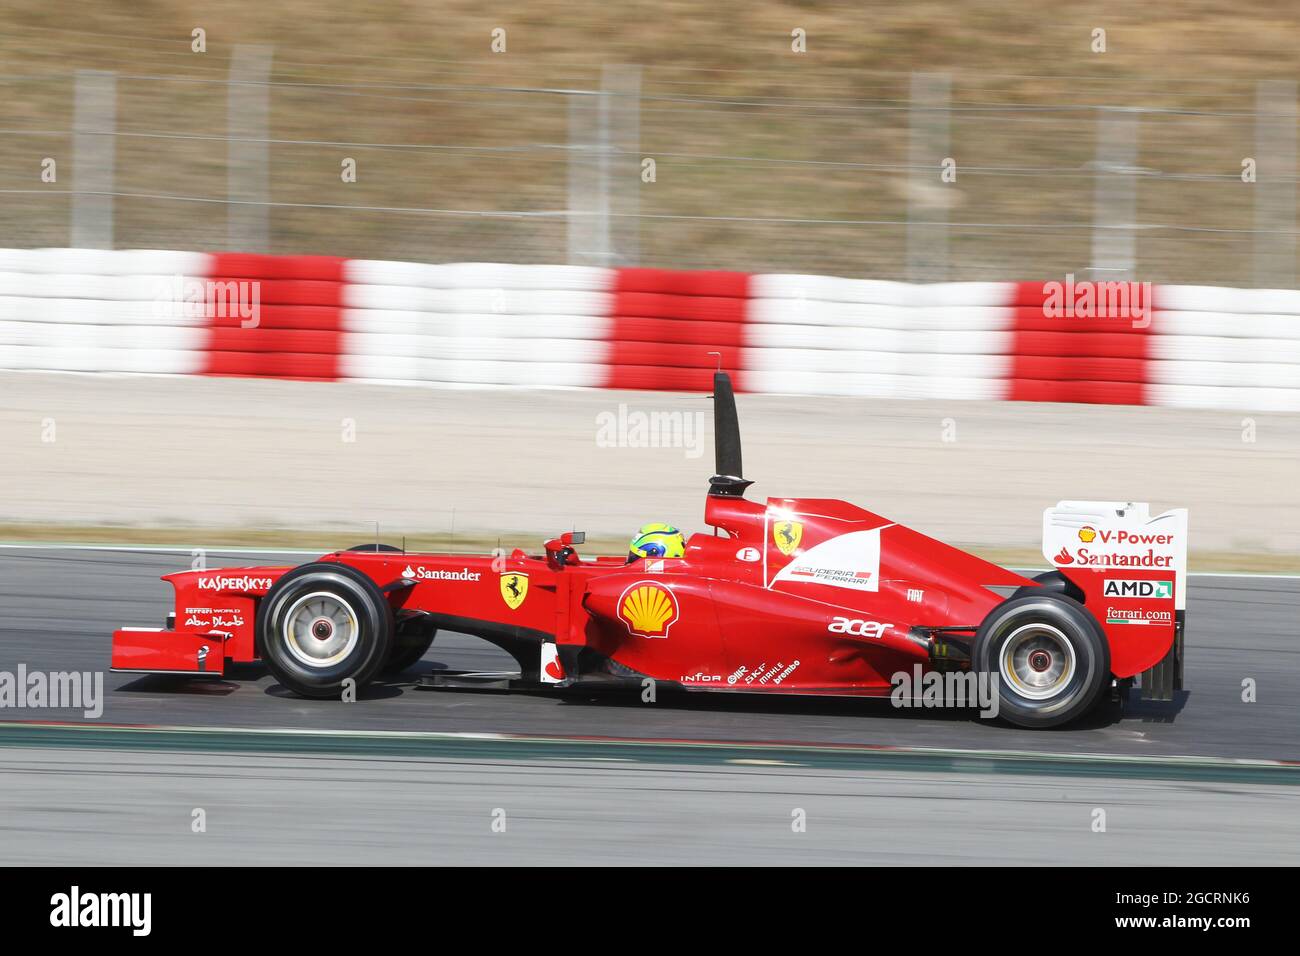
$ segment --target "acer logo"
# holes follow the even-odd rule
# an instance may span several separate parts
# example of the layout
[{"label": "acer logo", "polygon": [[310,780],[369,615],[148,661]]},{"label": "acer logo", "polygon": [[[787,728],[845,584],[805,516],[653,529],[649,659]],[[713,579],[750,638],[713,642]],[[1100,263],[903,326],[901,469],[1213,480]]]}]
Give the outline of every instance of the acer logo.
[{"label": "acer logo", "polygon": [[886,630],[893,625],[887,623],[842,617],[835,617],[826,630],[831,633],[839,633],[873,639],[880,639]]}]

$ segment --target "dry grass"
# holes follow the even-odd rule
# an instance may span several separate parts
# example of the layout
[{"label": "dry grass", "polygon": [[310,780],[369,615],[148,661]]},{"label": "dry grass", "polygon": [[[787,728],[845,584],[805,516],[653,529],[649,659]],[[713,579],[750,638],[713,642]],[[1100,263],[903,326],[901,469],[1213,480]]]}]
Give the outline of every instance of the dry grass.
[{"label": "dry grass", "polygon": [[[566,204],[567,94],[510,90],[593,89],[603,63],[644,65],[640,154],[658,157],[658,182],[640,185],[638,155],[625,156],[613,172],[641,204],[640,261],[649,264],[897,276],[904,272],[905,231],[898,226],[697,221],[669,217],[714,216],[901,221],[916,192],[933,218],[1018,228],[971,227],[953,232],[951,254],[956,278],[1039,278],[1083,270],[1090,258],[1094,114],[1077,106],[1142,106],[1212,111],[1214,116],[1167,115],[1143,119],[1140,166],[1161,172],[1221,175],[1220,181],[1142,181],[1140,221],[1246,230],[1253,224],[1252,188],[1232,179],[1254,147],[1255,81],[1295,77],[1300,36],[1294,4],[1284,2],[1047,3],[1019,0],[990,4],[756,2],[692,3],[494,2],[373,0],[362,4],[227,2],[219,5],[151,0],[89,6],[60,0],[15,0],[0,15],[0,49],[8,93],[0,99],[0,129],[53,130],[36,135],[0,134],[0,188],[37,188],[41,157],[70,158],[71,70],[95,67],[119,72],[119,130],[219,139],[119,138],[117,157],[120,191],[222,198],[226,195],[225,80],[233,44],[262,43],[274,46],[273,139],[357,143],[423,143],[473,149],[413,150],[285,144],[272,146],[274,202],[550,213]],[[567,256],[564,221],[276,207],[272,215],[274,251],[431,260],[561,261]],[[756,163],[717,156],[897,166],[908,162],[907,97],[910,71],[952,72],[954,105],[1066,106],[1059,112],[954,114],[951,152],[963,171],[952,187],[894,169]],[[1252,240],[1233,233],[1147,232],[1138,243],[1143,279],[1248,283]],[[117,205],[118,246],[225,248],[223,205],[122,198]],[[68,199],[9,196],[0,210],[6,245],[66,244]],[[360,179],[345,186],[338,173],[344,155],[358,159]],[[207,29],[208,52],[190,53],[188,36],[195,25]],[[795,26],[807,30],[808,53],[791,54],[788,35]],[[1092,54],[1088,37],[1095,26],[1107,29],[1108,53]],[[508,53],[489,52],[490,30],[507,29]],[[980,173],[988,166],[1043,169],[1039,174]],[[1036,222],[1073,226],[1053,231],[1026,228]]]}]

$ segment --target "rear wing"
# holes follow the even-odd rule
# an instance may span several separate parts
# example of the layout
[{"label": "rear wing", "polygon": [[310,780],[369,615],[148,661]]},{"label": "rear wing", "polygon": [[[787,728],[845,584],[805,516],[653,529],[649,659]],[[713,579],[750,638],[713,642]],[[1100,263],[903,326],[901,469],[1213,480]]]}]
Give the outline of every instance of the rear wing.
[{"label": "rear wing", "polygon": [[1140,659],[1141,675],[1142,697],[1155,700],[1171,700],[1183,687],[1183,645],[1187,591],[1188,509],[1174,509],[1152,516],[1147,502],[1063,501],[1043,512],[1043,555],[1056,569],[1086,581],[1081,583],[1111,640],[1115,675],[1127,678],[1125,663]]}]

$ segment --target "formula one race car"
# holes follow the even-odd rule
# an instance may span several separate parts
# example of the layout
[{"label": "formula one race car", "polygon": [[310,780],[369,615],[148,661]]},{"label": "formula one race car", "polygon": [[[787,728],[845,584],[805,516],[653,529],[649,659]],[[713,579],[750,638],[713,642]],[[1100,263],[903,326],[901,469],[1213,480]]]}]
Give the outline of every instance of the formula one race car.
[{"label": "formula one race car", "polygon": [[1167,700],[1182,688],[1187,512],[1181,509],[1150,517],[1145,503],[1062,502],[1044,513],[1043,550],[1053,569],[1031,580],[850,504],[830,499],[770,498],[764,503],[746,500],[734,393],[725,372],[714,376],[716,474],[710,481],[704,517],[712,532],[691,535],[682,558],[579,558],[580,532],[546,541],[544,554],[481,556],[403,552],[380,544],[329,554],[301,566],[182,571],[164,576],[175,588],[175,611],[166,629],[123,628],[113,634],[112,668],[116,671],[220,676],[228,664],[262,659],[280,684],[305,697],[334,698],[419,662],[439,629],[477,635],[509,652],[520,670],[507,676],[436,671],[426,679],[435,686],[488,684],[558,690],[656,683],[693,691],[895,697],[907,678],[915,689],[953,686],[952,678],[981,678],[995,687],[999,715],[1020,726],[1041,727],[1069,722],[1139,675],[1144,697]]}]

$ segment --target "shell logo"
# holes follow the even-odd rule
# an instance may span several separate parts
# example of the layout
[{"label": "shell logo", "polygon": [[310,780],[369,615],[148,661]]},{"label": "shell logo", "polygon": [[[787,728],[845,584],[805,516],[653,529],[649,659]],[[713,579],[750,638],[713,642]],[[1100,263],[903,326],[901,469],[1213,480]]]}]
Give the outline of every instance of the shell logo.
[{"label": "shell logo", "polygon": [[1093,527],[1085,525],[1078,530],[1078,537],[1081,542],[1090,543],[1097,537],[1097,532]]},{"label": "shell logo", "polygon": [[679,607],[677,599],[668,588],[655,582],[644,581],[632,584],[622,594],[618,603],[618,616],[626,625],[631,635],[649,638],[666,638],[670,627],[679,619]]}]

